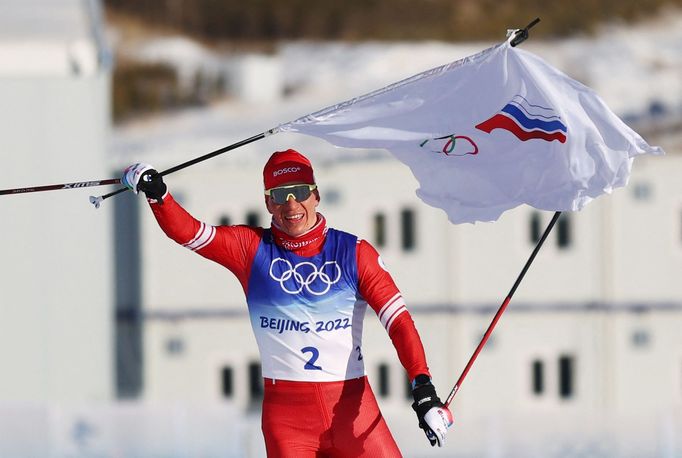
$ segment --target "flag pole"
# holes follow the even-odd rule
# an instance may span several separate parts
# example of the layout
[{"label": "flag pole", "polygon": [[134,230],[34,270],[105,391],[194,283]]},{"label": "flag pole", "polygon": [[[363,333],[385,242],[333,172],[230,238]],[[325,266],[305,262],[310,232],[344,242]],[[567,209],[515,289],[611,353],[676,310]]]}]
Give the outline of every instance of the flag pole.
[{"label": "flag pole", "polygon": [[536,24],[540,22],[540,18],[538,16],[525,27],[525,28],[517,30],[515,33],[515,37],[510,41],[510,47],[514,47],[520,44],[526,40],[529,36],[529,29],[536,25]]},{"label": "flag pole", "polygon": [[[221,154],[261,139],[280,131],[281,125],[233,144],[222,148],[160,172],[160,176],[164,176]],[[46,191],[64,189],[70,189],[120,183],[120,179],[109,179],[105,180],[95,180],[87,182],[69,183],[56,185],[36,186],[4,190],[0,190],[0,195],[8,195],[20,193]],[[514,35],[510,43],[512,47],[516,46],[526,40],[529,35],[529,29],[540,22],[540,18],[536,18],[525,27],[525,28],[513,31]],[[90,196],[89,200],[97,209],[104,200],[124,192],[129,189],[124,187],[98,197]]]},{"label": "flag pole", "polygon": [[488,340],[500,318],[506,309],[514,294],[539,251],[561,214],[561,211],[556,211],[551,220],[526,263],[507,296],[498,310],[480,342],[468,362],[459,378],[447,398],[444,406],[448,407],[461,386],[471,367]]}]

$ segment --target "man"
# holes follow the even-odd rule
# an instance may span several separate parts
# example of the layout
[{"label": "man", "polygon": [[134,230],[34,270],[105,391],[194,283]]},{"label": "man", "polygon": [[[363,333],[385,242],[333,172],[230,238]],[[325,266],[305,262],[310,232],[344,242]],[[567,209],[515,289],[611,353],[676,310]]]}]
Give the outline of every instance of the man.
[{"label": "man", "polygon": [[415,409],[421,427],[432,445],[442,446],[453,416],[439,399],[431,382],[422,343],[400,293],[376,251],[370,244],[350,234],[329,228],[324,217],[316,211],[320,199],[311,165],[307,158],[293,150],[273,153],[264,168],[264,200],[272,219],[270,229],[241,226],[212,226],[196,220],[175,201],[158,173],[148,164],[133,164],[125,170],[122,182],[134,192],[143,191],[162,230],[174,241],[227,268],[239,279],[245,293],[252,325],[260,351],[264,381],[262,425],[268,457],[312,457],[317,456],[364,457],[398,457],[400,452],[381,414],[365,374],[361,343],[363,319],[367,305],[374,309],[393,342],[401,362],[412,381]]}]

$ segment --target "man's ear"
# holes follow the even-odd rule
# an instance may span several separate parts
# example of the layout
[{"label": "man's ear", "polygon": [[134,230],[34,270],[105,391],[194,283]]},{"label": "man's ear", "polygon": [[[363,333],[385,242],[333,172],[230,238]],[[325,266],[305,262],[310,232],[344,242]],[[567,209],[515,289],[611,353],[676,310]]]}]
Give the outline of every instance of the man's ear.
[{"label": "man's ear", "polygon": [[273,212],[271,209],[270,205],[270,201],[267,195],[264,195],[264,199],[266,208],[270,214],[273,214]]}]

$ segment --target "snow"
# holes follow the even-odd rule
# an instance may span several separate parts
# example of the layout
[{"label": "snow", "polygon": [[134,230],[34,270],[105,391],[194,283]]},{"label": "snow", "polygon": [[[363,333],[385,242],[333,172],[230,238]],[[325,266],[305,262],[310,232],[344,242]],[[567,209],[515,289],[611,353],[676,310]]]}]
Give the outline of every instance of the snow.
[{"label": "snow", "polygon": [[624,116],[644,113],[655,103],[663,104],[669,110],[679,112],[682,102],[682,13],[674,12],[661,17],[655,22],[646,22],[633,27],[611,25],[603,27],[596,38],[575,38],[556,43],[536,43],[529,41],[527,47],[570,75],[596,90],[617,114]]},{"label": "snow", "polygon": [[[210,50],[186,38],[165,37],[123,51],[140,60],[168,63],[176,67],[184,79],[198,71],[226,72],[226,80],[233,82],[233,88],[245,88],[228,99],[204,108],[196,108],[117,126],[113,141],[113,150],[122,164],[141,155],[178,155],[185,158],[193,157],[191,152],[208,152],[347,99],[358,96],[420,72],[475,53],[496,43],[490,42],[456,43],[429,42],[401,43],[367,42],[363,43],[313,42],[289,42],[281,44],[274,55],[223,53]],[[655,21],[634,26],[616,25],[605,26],[595,37],[579,37],[558,41],[540,41],[532,37],[520,46],[539,55],[574,78],[593,88],[617,114],[632,122],[646,120],[657,114],[680,117],[682,113],[682,11],[669,12]],[[377,157],[378,152],[354,153],[355,158]],[[254,88],[263,87],[262,98],[253,97]],[[311,141],[297,136],[297,145]],[[248,156],[262,162],[263,157],[255,154]],[[341,154],[332,160],[350,160]]]},{"label": "snow", "polygon": [[195,41],[182,36],[155,37],[132,48],[123,50],[122,55],[130,57],[141,62],[154,63],[162,63],[170,65],[176,69],[182,88],[189,88],[193,85],[196,73],[199,71],[210,74],[218,73],[225,64],[225,60],[215,53],[204,47]]}]

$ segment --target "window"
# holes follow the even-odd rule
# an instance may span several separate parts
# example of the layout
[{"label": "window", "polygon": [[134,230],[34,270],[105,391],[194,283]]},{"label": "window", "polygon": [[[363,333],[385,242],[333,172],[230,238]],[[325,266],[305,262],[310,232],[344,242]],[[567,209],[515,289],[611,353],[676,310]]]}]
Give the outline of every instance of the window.
[{"label": "window", "polygon": [[221,215],[219,219],[219,225],[224,226],[228,226],[231,224],[231,220],[229,216],[227,215]]},{"label": "window", "polygon": [[416,219],[414,210],[410,209],[403,209],[401,212],[401,246],[404,251],[411,251],[415,249],[416,243]]},{"label": "window", "polygon": [[635,200],[642,201],[647,201],[651,199],[652,193],[651,187],[649,183],[640,182],[635,184],[632,189],[632,193]]},{"label": "window", "polygon": [[531,214],[529,227],[530,229],[529,233],[530,237],[530,242],[533,244],[537,244],[541,237],[541,216],[540,212],[535,211]]},{"label": "window", "polygon": [[386,221],[384,213],[376,213],[374,216],[374,242],[377,247],[384,247],[386,244]]},{"label": "window", "polygon": [[224,366],[221,371],[221,390],[223,398],[231,398],[233,395],[233,369],[229,366]]},{"label": "window", "polygon": [[544,363],[540,360],[534,360],[531,365],[532,377],[532,393],[537,396],[543,395],[544,391]]},{"label": "window", "polygon": [[326,206],[333,206],[338,205],[342,202],[342,197],[341,192],[337,189],[329,188],[325,187],[324,193],[322,197]]},{"label": "window", "polygon": [[574,393],[574,375],[575,367],[574,358],[568,355],[564,355],[559,357],[559,396],[563,399],[569,399],[573,397]]},{"label": "window", "polygon": [[390,377],[389,376],[390,372],[388,364],[383,363],[378,365],[378,392],[381,397],[386,397],[390,394],[389,381]]},{"label": "window", "polygon": [[181,355],[184,351],[184,340],[180,337],[172,337],[166,340],[166,350],[169,355],[173,356],[177,356]]},{"label": "window", "polygon": [[246,225],[252,227],[256,227],[260,226],[260,216],[258,212],[256,211],[249,211],[246,215]]},{"label": "window", "polygon": [[250,401],[253,403],[257,403],[262,399],[263,395],[263,382],[261,374],[261,367],[260,362],[254,361],[249,364],[248,369],[249,385],[249,389]]},{"label": "window", "polygon": [[562,213],[557,222],[557,244],[560,249],[565,249],[571,246],[572,242],[572,230],[571,219],[569,215],[565,213]]},{"label": "window", "polygon": [[[569,248],[572,244],[572,221],[570,215],[566,213],[562,213],[557,222],[555,230],[557,241],[557,246],[561,249]],[[531,244],[537,244],[542,237],[544,230],[542,226],[542,216],[540,212],[535,211],[531,213],[529,224],[529,240]]]},{"label": "window", "polygon": [[644,329],[636,329],[632,334],[632,342],[633,346],[640,348],[644,348],[648,346],[651,340],[650,335],[648,331]]},{"label": "window", "polygon": [[[481,351],[493,351],[497,343],[497,335],[491,332],[488,336],[484,346]],[[485,332],[482,332],[473,343],[475,345],[479,345],[481,341],[485,338]]]}]

